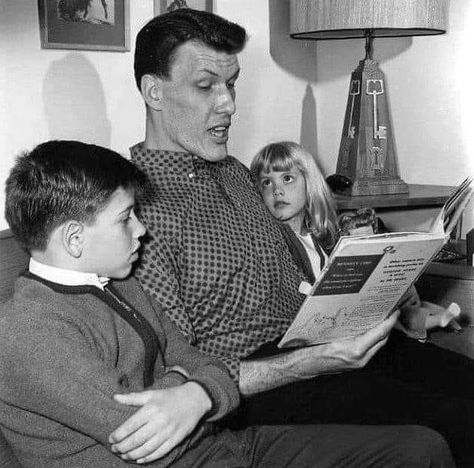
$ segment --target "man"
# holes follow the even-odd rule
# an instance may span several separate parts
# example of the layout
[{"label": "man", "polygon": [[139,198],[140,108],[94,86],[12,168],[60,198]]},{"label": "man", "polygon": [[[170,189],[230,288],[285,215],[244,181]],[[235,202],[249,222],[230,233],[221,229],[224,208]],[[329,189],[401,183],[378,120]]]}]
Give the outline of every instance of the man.
[{"label": "man", "polygon": [[[145,245],[143,261],[136,273],[142,285],[157,298],[188,340],[202,351],[224,361],[239,384],[241,394],[246,398],[237,424],[306,422],[374,424],[406,423],[413,422],[434,426],[445,434],[460,460],[469,459],[474,420],[474,404],[466,396],[474,395],[474,384],[468,384],[466,389],[449,389],[458,393],[455,399],[421,390],[419,382],[413,384],[405,379],[416,379],[417,369],[407,369],[404,357],[411,363],[411,342],[403,346],[398,373],[392,349],[371,359],[386,342],[397,317],[397,313],[362,336],[319,346],[279,352],[274,344],[291,322],[303,299],[297,289],[303,278],[294,263],[279,229],[265,208],[246,168],[227,154],[228,131],[235,111],[235,83],[240,71],[237,55],[245,45],[245,29],[212,14],[183,9],[154,18],[137,35],[135,57],[135,78],[146,105],[146,141],[131,148],[132,158],[149,176],[152,186],[139,203],[139,215],[149,230],[149,238]],[[474,376],[473,363],[458,360],[450,354],[443,354],[442,358]],[[431,385],[439,368],[434,368],[426,381]],[[444,382],[438,382],[437,392],[444,391]],[[453,403],[457,411],[451,413]]]}]

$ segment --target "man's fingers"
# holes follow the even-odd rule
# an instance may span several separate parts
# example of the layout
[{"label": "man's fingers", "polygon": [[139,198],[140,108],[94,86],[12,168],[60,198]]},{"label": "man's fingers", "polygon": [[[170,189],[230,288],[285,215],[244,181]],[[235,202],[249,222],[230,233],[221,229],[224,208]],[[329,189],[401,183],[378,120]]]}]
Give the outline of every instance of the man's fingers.
[{"label": "man's fingers", "polygon": [[374,343],[384,339],[387,337],[394,326],[399,316],[400,312],[399,309],[393,313],[386,319],[378,325],[372,329],[367,332],[368,337],[373,339]]}]

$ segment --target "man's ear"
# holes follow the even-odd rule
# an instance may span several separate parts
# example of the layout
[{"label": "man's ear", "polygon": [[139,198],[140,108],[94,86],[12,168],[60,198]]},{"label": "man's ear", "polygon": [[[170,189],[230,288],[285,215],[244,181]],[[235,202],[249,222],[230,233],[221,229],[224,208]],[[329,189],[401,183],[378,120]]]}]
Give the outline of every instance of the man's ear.
[{"label": "man's ear", "polygon": [[63,245],[66,250],[72,257],[77,258],[81,257],[83,249],[84,241],[84,228],[83,223],[74,220],[70,220],[65,223],[62,227],[61,232],[61,240]]},{"label": "man's ear", "polygon": [[161,110],[162,88],[162,79],[154,75],[146,74],[141,78],[141,93],[145,102],[148,106],[154,110],[159,111]]}]

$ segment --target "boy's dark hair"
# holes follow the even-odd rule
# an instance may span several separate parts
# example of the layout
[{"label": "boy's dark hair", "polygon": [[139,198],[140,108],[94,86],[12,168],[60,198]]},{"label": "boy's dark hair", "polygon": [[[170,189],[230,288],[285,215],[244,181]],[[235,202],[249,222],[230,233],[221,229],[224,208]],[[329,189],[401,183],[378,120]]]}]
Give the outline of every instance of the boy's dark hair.
[{"label": "boy's dark hair", "polygon": [[149,21],[139,32],[136,39],[134,62],[135,78],[138,89],[141,90],[141,79],[146,74],[156,75],[162,78],[169,78],[170,69],[177,47],[188,41],[194,41],[199,42],[217,51],[232,54],[240,52],[244,47],[246,40],[246,30],[240,26],[212,13],[186,8],[181,8],[158,16]]},{"label": "boy's dark hair", "polygon": [[51,233],[56,227],[71,219],[87,223],[93,222],[97,213],[105,206],[113,193],[120,187],[127,189],[143,190],[145,183],[145,175],[134,164],[115,152],[99,146],[73,141],[50,141],[39,145],[30,152],[25,152],[19,156],[6,181],[6,194],[5,217],[13,233],[19,241],[28,251],[45,249]]}]

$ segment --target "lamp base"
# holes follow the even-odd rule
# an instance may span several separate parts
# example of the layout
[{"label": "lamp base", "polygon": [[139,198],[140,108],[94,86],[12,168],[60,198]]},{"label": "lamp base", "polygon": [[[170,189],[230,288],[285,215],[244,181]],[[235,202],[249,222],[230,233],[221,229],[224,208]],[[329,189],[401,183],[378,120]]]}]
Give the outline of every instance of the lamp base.
[{"label": "lamp base", "polygon": [[366,57],[352,74],[336,172],[349,178],[353,185],[342,193],[354,196],[408,193],[408,186],[399,176],[398,164],[394,148],[392,131],[388,107],[387,97],[384,74],[378,67],[377,62]]}]

